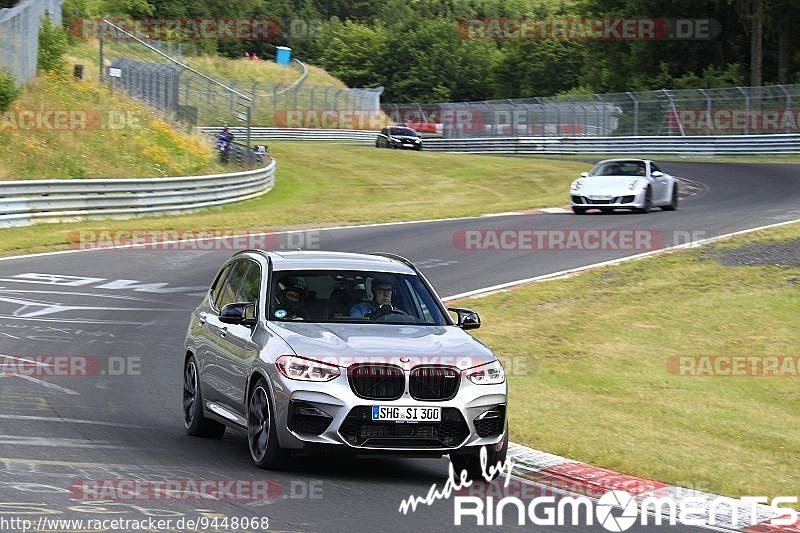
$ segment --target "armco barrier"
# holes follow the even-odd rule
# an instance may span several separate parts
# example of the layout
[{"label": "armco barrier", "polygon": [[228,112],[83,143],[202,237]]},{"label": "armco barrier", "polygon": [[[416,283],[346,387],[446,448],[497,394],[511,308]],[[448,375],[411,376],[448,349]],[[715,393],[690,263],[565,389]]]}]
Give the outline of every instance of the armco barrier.
[{"label": "armco barrier", "polygon": [[[337,141],[367,145],[374,144],[377,135],[377,131],[365,130],[294,128],[251,127],[251,137],[256,143],[260,140],[316,140]],[[243,138],[246,134],[246,129],[242,127],[230,127],[229,130],[238,138]],[[222,131],[223,127],[203,127],[199,128],[202,132],[215,135]]]},{"label": "armco barrier", "polygon": [[771,135],[737,136],[635,137],[530,137],[508,138],[452,139],[427,139],[424,144],[424,149],[431,151],[470,152],[481,153],[548,154],[642,154],[665,155],[725,156],[748,155],[785,155],[800,154],[800,134],[777,134]]},{"label": "armco barrier", "polygon": [[0,181],[0,227],[28,225],[38,221],[69,221],[100,218],[122,218],[153,213],[182,212],[244,200],[258,196],[268,191],[274,186],[276,164],[273,160],[264,168],[234,173],[186,177],[143,179],[93,179]]},{"label": "armco barrier", "polygon": [[[774,134],[768,135],[734,136],[708,136],[590,137],[536,137],[459,139],[425,138],[423,150],[455,152],[528,154],[633,154],[711,156],[760,155],[789,155],[800,154],[800,134]],[[253,139],[298,140],[330,140],[367,145],[373,144],[377,135],[376,131],[356,130],[281,128],[253,127],[252,131]],[[201,130],[210,133],[219,132],[221,128],[206,127]],[[231,128],[237,136],[236,128]]]}]

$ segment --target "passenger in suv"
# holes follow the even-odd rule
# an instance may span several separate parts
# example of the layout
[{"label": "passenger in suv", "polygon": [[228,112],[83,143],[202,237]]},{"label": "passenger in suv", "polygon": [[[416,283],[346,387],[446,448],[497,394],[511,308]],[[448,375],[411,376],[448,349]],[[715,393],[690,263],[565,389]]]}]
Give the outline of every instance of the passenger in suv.
[{"label": "passenger in suv", "polygon": [[[485,450],[488,466],[505,460],[508,441],[506,414],[507,388],[503,366],[489,349],[464,331],[481,325],[477,313],[464,309],[450,309],[458,318],[452,317],[423,275],[408,260],[387,254],[366,255],[329,252],[273,252],[251,250],[235,254],[220,269],[203,301],[192,313],[185,344],[183,391],[183,421],[189,435],[220,437],[228,426],[246,431],[251,458],[259,468],[285,468],[290,450],[327,446],[363,454],[391,454],[426,457],[448,455],[457,471],[466,470],[474,479],[482,476],[481,451]],[[388,312],[346,317],[338,312],[343,294],[370,281],[374,302],[390,308]],[[307,294],[321,310],[298,320],[288,312],[285,294],[292,287],[287,278],[304,280]]]}]

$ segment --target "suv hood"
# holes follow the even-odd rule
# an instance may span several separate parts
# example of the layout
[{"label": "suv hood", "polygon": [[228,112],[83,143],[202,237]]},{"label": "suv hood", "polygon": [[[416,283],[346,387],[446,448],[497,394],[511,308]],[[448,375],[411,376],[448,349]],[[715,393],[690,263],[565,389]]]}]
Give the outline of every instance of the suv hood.
[{"label": "suv hood", "polygon": [[344,324],[289,322],[269,322],[270,328],[286,342],[298,355],[320,359],[327,362],[334,362],[340,366],[347,366],[356,362],[398,362],[400,357],[410,358],[409,365],[424,364],[438,364],[469,368],[496,360],[490,349],[456,326],[433,326],[370,324]]}]

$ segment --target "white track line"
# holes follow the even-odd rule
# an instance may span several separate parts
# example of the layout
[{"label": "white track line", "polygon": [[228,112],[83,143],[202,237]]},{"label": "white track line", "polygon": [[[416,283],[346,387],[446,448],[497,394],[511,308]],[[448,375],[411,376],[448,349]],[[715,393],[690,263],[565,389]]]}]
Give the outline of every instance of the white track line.
[{"label": "white track line", "polygon": [[[52,364],[41,362],[39,362],[23,358],[8,355],[0,354],[0,358],[5,358],[14,360],[33,364],[37,366],[53,366]],[[2,363],[0,363],[0,370],[2,367]]]},{"label": "white track line", "polygon": [[52,383],[38,379],[28,375],[15,373],[0,373],[0,378],[15,377],[37,384],[44,387],[53,389],[69,395],[79,395],[80,393],[68,388]]},{"label": "white track line", "polygon": [[[189,239],[162,241],[156,242],[159,246],[171,244],[191,242],[212,241],[235,238],[237,236],[243,236],[250,237],[272,235],[285,235],[312,232],[332,231],[354,229],[418,224],[476,219],[509,216],[518,216],[531,215],[531,213],[517,212],[509,212],[507,213],[495,213],[472,216],[405,221],[336,226],[319,228],[312,228],[266,232],[236,234],[193,238]],[[6,256],[0,257],[0,261],[4,261],[76,253],[147,247],[152,247],[155,243],[117,245],[84,249],[75,249]],[[173,230],[166,230],[150,229],[143,232],[160,232],[167,233]]]},{"label": "white track line", "polygon": [[748,229],[690,242],[683,244],[624,257],[551,273],[513,281],[460,293],[442,298],[443,301],[450,301],[473,297],[481,297],[511,289],[525,284],[563,278],[569,277],[576,274],[601,267],[620,264],[626,262],[667,253],[678,250],[699,247],[720,240],[765,229],[773,228],[792,224],[800,222],[800,219],[792,220]]}]

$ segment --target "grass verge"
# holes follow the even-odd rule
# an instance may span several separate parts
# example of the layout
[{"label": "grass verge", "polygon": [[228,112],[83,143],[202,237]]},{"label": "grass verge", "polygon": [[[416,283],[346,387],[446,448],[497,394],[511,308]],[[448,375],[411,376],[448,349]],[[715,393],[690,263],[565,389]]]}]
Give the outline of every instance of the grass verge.
[{"label": "grass verge", "polygon": [[141,104],[119,93],[90,81],[79,82],[65,76],[43,74],[28,85],[21,97],[6,114],[0,114],[0,180],[51,178],[136,178],[192,175],[225,171],[217,161],[211,142],[197,135],[180,134]]},{"label": "grass verge", "polygon": [[464,216],[564,204],[570,182],[582,166],[572,162],[480,156],[464,157],[458,154],[385,150],[329,143],[297,142],[277,142],[270,145],[270,151],[277,161],[277,185],[271,192],[259,198],[228,206],[208,209],[190,215],[56,224],[40,224],[28,227],[0,229],[0,252],[10,254],[68,247],[67,236],[72,230],[153,230],[157,229],[250,230],[282,229],[302,226],[315,227],[337,224],[350,224]]},{"label": "grass verge", "polygon": [[746,245],[783,243],[790,251],[800,243],[800,223],[746,235],[699,249],[609,267],[566,279],[535,284],[491,296],[454,303],[476,309],[486,322],[476,335],[495,349],[510,369],[510,425],[514,441],[591,464],[639,476],[728,495],[797,495],[800,479],[796,464],[800,449],[800,376],[760,377],[683,376],[668,372],[667,364],[674,356],[765,355],[799,355],[800,269],[796,257],[785,266],[726,266],[719,258]]}]

